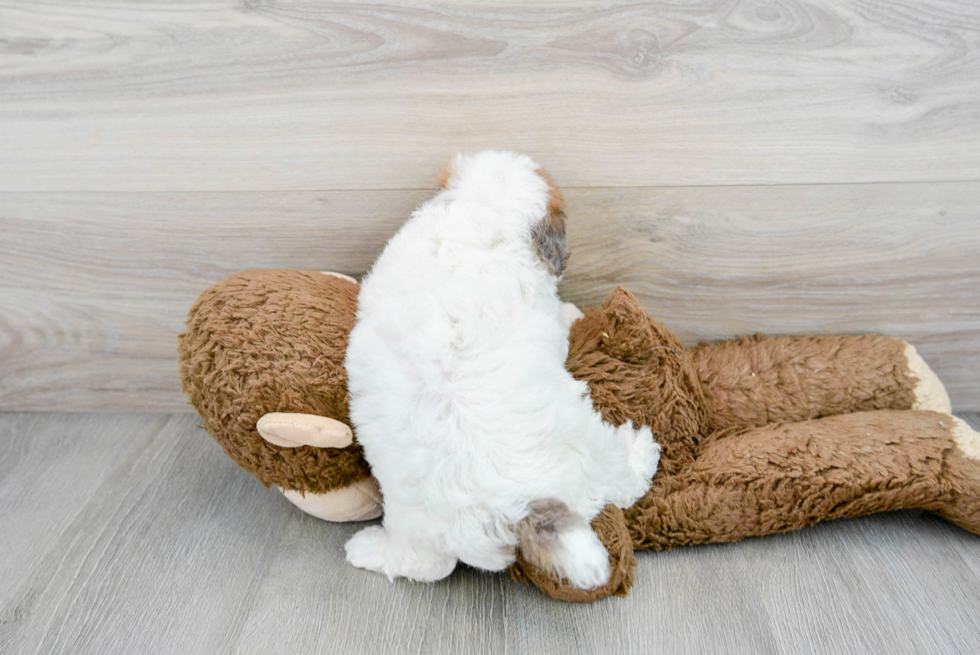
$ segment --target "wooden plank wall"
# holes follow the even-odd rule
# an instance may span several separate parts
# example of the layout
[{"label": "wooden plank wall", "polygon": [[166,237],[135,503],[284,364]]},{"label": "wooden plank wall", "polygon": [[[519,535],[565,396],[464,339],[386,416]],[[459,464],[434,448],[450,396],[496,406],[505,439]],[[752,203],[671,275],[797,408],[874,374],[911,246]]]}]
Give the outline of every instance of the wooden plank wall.
[{"label": "wooden plank wall", "polygon": [[431,193],[433,174],[453,152],[490,147],[518,149],[539,159],[567,194],[573,255],[563,288],[568,299],[590,305],[621,283],[689,344],[746,333],[882,332],[910,339],[947,383],[957,411],[980,410],[980,5],[970,0],[703,0],[697,3],[542,2],[538,3],[125,2],[114,0],[0,2],[0,409],[186,409],[176,374],[175,339],[189,304],[206,286],[239,269],[287,266],[361,274],[412,208]]}]

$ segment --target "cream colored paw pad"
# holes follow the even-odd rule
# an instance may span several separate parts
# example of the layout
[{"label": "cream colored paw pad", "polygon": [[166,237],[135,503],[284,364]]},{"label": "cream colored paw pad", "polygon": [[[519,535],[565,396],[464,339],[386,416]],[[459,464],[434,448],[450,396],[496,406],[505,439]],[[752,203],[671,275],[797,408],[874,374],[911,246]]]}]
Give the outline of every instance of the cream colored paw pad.
[{"label": "cream colored paw pad", "polygon": [[913,391],[915,398],[911,409],[934,411],[947,414],[951,413],[951,404],[945,388],[939,378],[926,363],[911,344],[906,344],[905,354],[910,372],[919,380]]},{"label": "cream colored paw pad", "polygon": [[951,417],[953,424],[951,431],[952,437],[959,448],[968,458],[980,460],[980,433],[974,430],[964,421],[955,417]]},{"label": "cream colored paw pad", "polygon": [[327,275],[337,277],[351,282],[355,284],[359,284],[357,280],[350,276],[341,273],[329,271],[321,271],[321,273]]},{"label": "cream colored paw pad", "polygon": [[343,488],[322,494],[307,493],[279,488],[284,497],[305,513],[324,520],[336,522],[363,521],[380,517],[383,510],[379,485],[374,477],[369,477]]}]

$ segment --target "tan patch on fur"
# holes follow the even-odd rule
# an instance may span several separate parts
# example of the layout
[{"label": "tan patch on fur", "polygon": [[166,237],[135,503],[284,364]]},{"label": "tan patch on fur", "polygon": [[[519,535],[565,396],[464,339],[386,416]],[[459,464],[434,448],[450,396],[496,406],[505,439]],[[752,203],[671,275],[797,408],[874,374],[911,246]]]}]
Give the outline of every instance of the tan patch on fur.
[{"label": "tan patch on fur", "polygon": [[526,561],[549,573],[554,574],[553,555],[558,543],[558,533],[574,522],[575,517],[564,502],[552,499],[534,501],[530,506],[530,512],[515,528],[521,553]]},{"label": "tan patch on fur", "polygon": [[980,434],[974,430],[964,421],[955,417],[950,417],[953,424],[950,431],[955,442],[964,455],[972,459],[980,460]]},{"label": "tan patch on fur", "polygon": [[516,563],[510,567],[510,574],[516,580],[534,584],[550,597],[571,602],[588,602],[611,595],[625,596],[635,580],[633,573],[637,562],[634,556],[631,536],[622,510],[609,504],[592,522],[591,526],[610,554],[610,578],[606,584],[597,588],[585,590],[573,586],[558,576],[531,564],[523,551],[518,551]]},{"label": "tan patch on fur", "polygon": [[[564,212],[564,200],[562,195],[550,175],[543,169],[538,169],[537,173],[548,185],[549,189],[547,211],[550,217]],[[551,220],[555,220],[553,217]]]},{"label": "tan patch on fur", "polygon": [[263,416],[256,422],[256,429],[262,438],[279,447],[288,448],[311,446],[323,448],[345,448],[353,443],[352,429],[346,424],[327,417],[296,413],[283,413],[273,412]]},{"label": "tan patch on fur", "polygon": [[455,158],[450,160],[436,176],[436,179],[439,189],[446,189],[449,181],[455,171]]},{"label": "tan patch on fur", "polygon": [[556,276],[560,276],[563,272],[569,255],[566,234],[566,220],[563,197],[548,173],[542,169],[538,169],[537,173],[548,185],[548,200],[545,217],[533,228],[533,238],[539,254]]}]

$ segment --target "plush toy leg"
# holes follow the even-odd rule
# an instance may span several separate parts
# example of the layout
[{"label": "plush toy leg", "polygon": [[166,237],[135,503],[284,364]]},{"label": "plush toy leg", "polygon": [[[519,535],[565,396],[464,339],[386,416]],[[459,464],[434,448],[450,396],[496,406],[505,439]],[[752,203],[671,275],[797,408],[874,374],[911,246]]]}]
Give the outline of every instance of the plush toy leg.
[{"label": "plush toy leg", "polygon": [[917,380],[913,390],[914,396],[912,409],[941,412],[948,414],[952,412],[949,396],[943,384],[939,378],[931,369],[917,352],[914,346],[906,343],[904,353],[908,362],[909,372]]},{"label": "plush toy leg", "polygon": [[758,427],[771,423],[783,423],[876,409],[915,409],[950,412],[949,399],[941,382],[912,347],[904,341],[875,335],[853,337],[831,336],[769,338],[763,337],[743,338],[695,348],[690,352],[702,382],[707,412],[707,427],[709,431]]},{"label": "plush toy leg", "polygon": [[956,447],[949,452],[946,463],[949,469],[948,477],[952,481],[954,497],[947,507],[939,507],[935,510],[948,521],[976,534],[980,534],[980,433],[974,430],[964,421],[954,417],[951,431]]},{"label": "plush toy leg", "polygon": [[636,548],[665,548],[688,544],[731,541],[795,529],[828,519],[860,516],[881,511],[909,508],[929,509],[965,529],[980,535],[980,435],[959,419],[938,412],[882,410],[856,413],[791,424],[766,426],[738,434],[719,434],[708,439],[691,469],[672,478],[657,478],[651,491],[626,513]]}]

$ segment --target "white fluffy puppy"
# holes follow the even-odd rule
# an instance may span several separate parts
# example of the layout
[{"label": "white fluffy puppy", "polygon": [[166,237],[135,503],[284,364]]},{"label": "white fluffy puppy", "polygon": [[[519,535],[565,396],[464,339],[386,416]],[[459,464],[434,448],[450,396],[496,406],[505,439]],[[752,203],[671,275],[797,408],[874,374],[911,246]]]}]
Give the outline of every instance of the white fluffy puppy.
[{"label": "white fluffy puppy", "polygon": [[568,254],[561,197],[534,161],[514,153],[491,151],[457,156],[450,164],[442,191],[419,208],[391,240],[361,285],[357,318],[347,349],[351,420],[384,496],[384,527],[366,527],[346,543],[347,560],[355,566],[420,581],[434,581],[449,575],[458,560],[481,569],[501,571],[514,561],[517,545],[531,562],[558,573],[580,588],[595,587],[609,580],[608,554],[589,524],[607,502],[627,508],[648,490],[660,457],[650,429],[608,425],[592,407],[586,383],[575,380],[565,369],[569,324],[582,314],[559,300],[556,286]]}]

